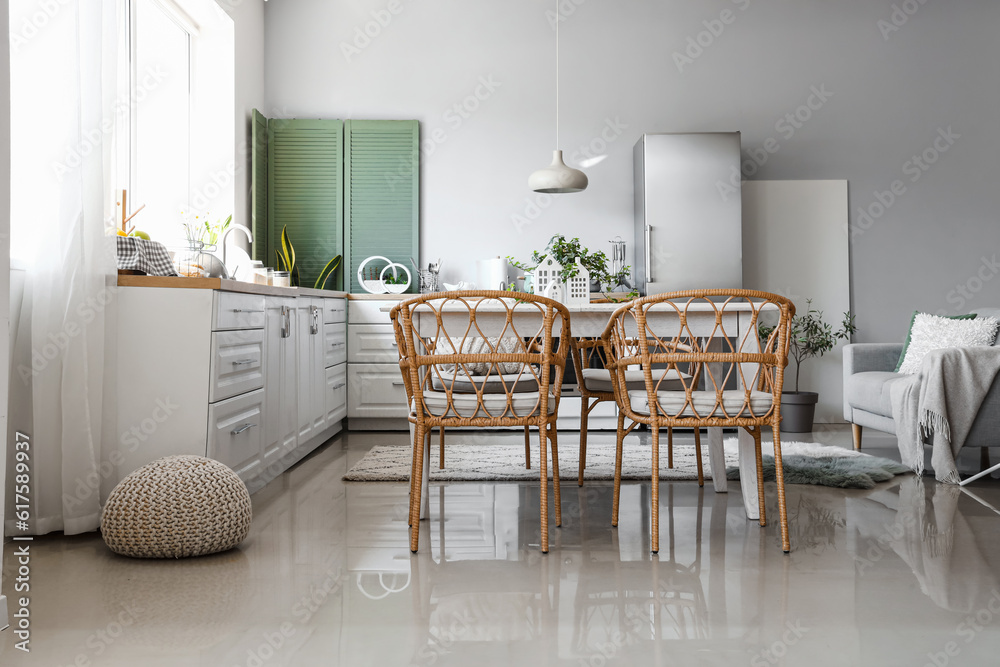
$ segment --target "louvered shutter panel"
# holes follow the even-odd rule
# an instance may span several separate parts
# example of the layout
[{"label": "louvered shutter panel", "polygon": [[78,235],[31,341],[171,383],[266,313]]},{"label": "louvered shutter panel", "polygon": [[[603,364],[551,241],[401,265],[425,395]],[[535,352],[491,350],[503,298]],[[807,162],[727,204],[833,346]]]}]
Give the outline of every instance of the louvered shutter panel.
[{"label": "louvered shutter panel", "polygon": [[253,259],[267,263],[267,191],[268,187],[267,150],[267,119],[257,110],[253,108],[252,113],[251,142],[252,146],[251,161],[251,229],[253,237],[252,250]]},{"label": "louvered shutter panel", "polygon": [[[281,249],[281,230],[287,225],[288,238],[294,247],[300,287],[311,287],[326,263],[336,255],[343,254],[343,122],[339,120],[287,120],[271,119],[268,123],[268,256],[264,264],[276,267],[275,250]],[[326,287],[341,289],[343,271],[339,271]]]},{"label": "louvered shutter panel", "polygon": [[[346,211],[345,232],[347,274],[352,292],[362,292],[356,275],[358,267],[368,256],[379,255],[404,265],[415,274],[410,258],[418,258],[419,238],[419,125],[417,121],[382,121],[348,120],[345,124],[346,145],[345,154],[345,207]],[[409,292],[419,291],[419,277],[413,274]]]}]

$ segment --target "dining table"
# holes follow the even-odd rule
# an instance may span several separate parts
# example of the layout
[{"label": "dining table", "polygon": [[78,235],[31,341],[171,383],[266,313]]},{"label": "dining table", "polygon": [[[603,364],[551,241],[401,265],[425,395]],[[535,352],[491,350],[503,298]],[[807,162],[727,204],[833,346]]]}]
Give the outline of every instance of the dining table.
[{"label": "dining table", "polygon": [[[758,484],[754,438],[741,427],[738,431],[738,456],[741,488],[747,520],[759,520]],[[601,337],[612,316],[625,303],[605,302],[593,302],[589,304],[566,306],[570,314],[570,335],[579,338]],[[748,346],[755,344],[757,337],[752,335],[753,305],[746,302],[730,302],[721,313],[721,324],[726,332],[743,343],[739,348],[746,352],[755,351]],[[692,336],[706,338],[718,337],[720,305],[706,302],[688,304],[686,308],[686,328]],[[722,427],[708,427],[709,464],[715,493],[727,493],[728,489]],[[508,310],[499,303],[495,305],[486,303],[477,307],[475,313],[477,327],[485,336],[500,336],[504,331]],[[671,309],[654,309],[647,313],[650,330],[677,330],[679,314]],[[453,316],[455,325],[461,324],[460,319],[468,320],[468,308],[455,304],[445,306],[442,312],[446,327],[450,330],[448,318]],[[414,324],[416,330],[432,336],[437,324],[435,317],[429,313],[417,313]],[[430,447],[425,447],[421,518],[427,517],[429,465]],[[552,335],[561,335],[560,325],[557,319]],[[514,317],[538,317],[537,313],[525,313]],[[394,305],[385,305],[380,310],[388,313]],[[753,378],[753,370],[739,375]],[[411,422],[411,442],[413,434],[413,426]]]}]

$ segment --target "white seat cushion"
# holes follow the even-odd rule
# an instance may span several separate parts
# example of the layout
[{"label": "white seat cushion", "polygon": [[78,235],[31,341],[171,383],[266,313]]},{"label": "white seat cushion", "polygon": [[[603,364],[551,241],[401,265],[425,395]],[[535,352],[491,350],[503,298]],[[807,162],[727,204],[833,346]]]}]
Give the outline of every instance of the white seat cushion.
[{"label": "white seat cushion", "polygon": [[513,393],[538,392],[538,383],[533,375],[527,370],[522,374],[512,374],[480,376],[469,376],[461,372],[455,373],[441,371],[439,376],[437,372],[431,372],[432,387],[436,391],[443,392],[450,388],[455,393],[473,394],[481,389],[484,394],[505,394],[509,391]]},{"label": "white seat cushion", "polygon": [[[508,418],[517,417],[538,416],[540,408],[540,392],[513,393],[512,411],[507,408],[507,394],[483,394],[483,407],[479,407],[479,402],[476,394],[452,394],[453,410],[448,406],[447,392],[425,391],[423,394],[425,407],[430,414],[439,417],[463,417]],[[547,407],[548,414],[553,414],[556,408],[554,396],[550,394]]]},{"label": "white seat cushion", "polygon": [[[717,404],[715,391],[692,391],[692,399],[697,415],[692,411],[690,406],[685,407],[686,397],[684,391],[662,391],[657,393],[657,401],[661,407],[661,412],[671,417],[716,417],[720,418],[733,417],[760,417],[766,415],[772,405],[773,397],[769,392],[752,391],[750,395],[749,406],[746,406],[746,393],[741,390],[724,390],[722,394],[722,410]],[[629,392],[629,399],[634,412],[647,415],[651,413],[646,390]]]},{"label": "white seat cushion", "polygon": [[[610,371],[606,369],[594,369],[588,368],[583,370],[583,383],[587,390],[594,392],[613,392],[613,388]],[[688,379],[692,376],[685,373],[681,373],[674,369],[665,370],[653,369],[653,375],[654,385],[661,377],[666,376],[659,388],[665,391],[682,391],[683,387],[680,378]],[[627,390],[645,390],[643,371],[639,370],[625,370],[625,377]]]}]

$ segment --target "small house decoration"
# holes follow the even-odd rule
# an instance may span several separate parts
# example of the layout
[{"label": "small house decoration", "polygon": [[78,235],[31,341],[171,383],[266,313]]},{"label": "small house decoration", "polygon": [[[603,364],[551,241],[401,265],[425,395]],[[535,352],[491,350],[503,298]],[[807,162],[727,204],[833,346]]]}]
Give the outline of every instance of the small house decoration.
[{"label": "small house decoration", "polygon": [[576,275],[569,278],[563,292],[562,304],[569,306],[583,306],[590,303],[590,272],[582,265],[580,257],[576,257],[575,262],[577,271]]},{"label": "small house decoration", "polygon": [[536,294],[542,295],[569,306],[582,306],[590,303],[590,272],[582,263],[579,257],[575,257],[576,275],[566,279],[562,278],[565,270],[562,265],[551,257],[547,257],[536,267],[533,273],[533,287]]},{"label": "small house decoration", "polygon": [[550,256],[542,260],[533,272],[533,285],[535,293],[543,296],[547,294],[550,284],[562,282],[561,273],[564,267]]}]

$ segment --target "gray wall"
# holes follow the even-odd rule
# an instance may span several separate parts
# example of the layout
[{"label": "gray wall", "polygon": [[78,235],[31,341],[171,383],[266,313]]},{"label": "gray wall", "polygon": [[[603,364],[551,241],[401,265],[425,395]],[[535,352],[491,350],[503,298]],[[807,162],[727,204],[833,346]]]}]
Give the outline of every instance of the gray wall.
[{"label": "gray wall", "polygon": [[[567,18],[562,24],[562,148],[575,166],[587,145],[607,158],[586,169],[592,183],[586,193],[538,198],[525,186],[529,173],[549,163],[554,141],[554,34],[550,20],[555,2],[532,0],[497,2],[381,0],[284,0],[266,3],[266,106],[274,116],[343,118],[417,118],[423,125],[422,260],[445,257],[444,280],[475,279],[475,259],[509,253],[523,258],[557,232],[580,237],[587,245],[607,250],[609,238],[631,235],[631,147],[643,131],[742,130],[745,154],[767,157],[765,164],[746,172],[754,179],[848,179],[851,199],[853,300],[863,342],[902,339],[911,309],[952,312],[1000,303],[1000,280],[991,259],[1000,252],[1000,128],[1000,39],[1000,4],[992,0],[672,0],[563,0]],[[689,39],[707,45],[679,67],[675,56],[689,48]],[[934,163],[923,172],[911,160],[926,151]],[[873,223],[859,216],[859,208],[873,207]],[[366,43],[357,35],[367,27],[374,36]],[[950,128],[957,138],[938,138]]]}]

